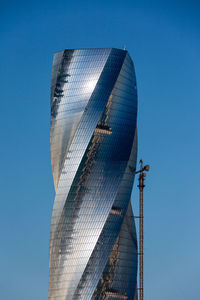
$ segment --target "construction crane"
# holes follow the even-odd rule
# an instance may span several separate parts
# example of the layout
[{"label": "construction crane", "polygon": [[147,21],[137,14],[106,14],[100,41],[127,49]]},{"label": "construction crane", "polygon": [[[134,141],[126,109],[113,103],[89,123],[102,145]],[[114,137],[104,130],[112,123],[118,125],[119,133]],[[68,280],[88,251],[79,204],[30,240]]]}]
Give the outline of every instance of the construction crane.
[{"label": "construction crane", "polygon": [[144,171],[148,172],[150,168],[150,166],[148,165],[143,166],[143,162],[144,161],[140,160],[140,170],[136,171],[135,174],[139,174],[139,182],[138,186],[139,190],[139,254],[138,252],[139,258],[139,289],[138,287],[139,293],[139,300],[144,300],[144,288],[143,269],[143,259],[144,253],[143,249],[144,231],[144,226],[143,221],[144,217],[143,210],[143,190],[145,186],[144,183],[145,178],[146,174]]}]

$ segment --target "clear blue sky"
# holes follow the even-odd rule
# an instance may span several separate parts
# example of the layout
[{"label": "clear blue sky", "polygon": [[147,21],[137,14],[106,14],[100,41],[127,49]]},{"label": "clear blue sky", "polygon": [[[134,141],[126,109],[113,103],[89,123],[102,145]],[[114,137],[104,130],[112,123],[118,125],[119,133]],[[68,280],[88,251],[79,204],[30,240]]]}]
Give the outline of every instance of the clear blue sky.
[{"label": "clear blue sky", "polygon": [[[1,185],[0,234],[1,238],[0,255],[0,288],[2,300],[45,300],[48,296],[48,243],[51,213],[54,197],[54,192],[50,160],[50,143],[49,139],[50,121],[49,104],[52,57],[54,52],[66,48],[103,47],[114,47],[121,48],[125,45],[135,63],[138,87],[139,101],[138,129],[139,133],[139,156],[152,166],[146,182],[145,195],[145,300],[178,300],[199,299],[200,242],[199,233],[200,223],[199,178],[200,166],[199,159],[200,63],[200,2],[191,0],[157,1],[132,0],[94,1],[35,1],[5,1],[1,5],[1,16],[0,20],[1,40],[0,54],[1,60],[0,74],[1,90],[0,115],[1,145],[0,149],[1,165],[0,179]],[[138,200],[137,188],[134,188],[134,201]]]}]

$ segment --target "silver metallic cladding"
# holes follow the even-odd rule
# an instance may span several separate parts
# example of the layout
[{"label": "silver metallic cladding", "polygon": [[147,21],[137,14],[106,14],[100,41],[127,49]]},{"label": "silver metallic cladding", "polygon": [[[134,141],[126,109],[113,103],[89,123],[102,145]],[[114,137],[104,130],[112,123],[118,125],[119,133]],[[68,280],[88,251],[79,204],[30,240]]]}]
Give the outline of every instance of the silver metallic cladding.
[{"label": "silver metallic cladding", "polygon": [[[52,217],[50,244],[50,270],[49,299],[93,299],[99,282],[117,239],[122,238],[123,226],[130,198],[134,176],[130,170],[129,163],[133,169],[136,162],[136,143],[132,146],[136,130],[137,97],[133,64],[127,52],[122,50],[114,49],[84,49],[82,50],[66,50],[57,54],[54,60],[52,76],[52,95],[51,106],[52,110],[51,133],[51,145],[52,165],[56,195]],[[136,284],[137,270],[137,255],[135,256],[137,246],[133,244],[132,258],[136,261],[130,269],[128,278],[134,278],[131,284]],[[135,291],[129,284],[120,291],[130,299]],[[112,279],[111,289],[116,290],[116,274]],[[94,299],[115,299],[105,294]],[[122,268],[121,264],[116,264],[115,274]],[[134,229],[130,229],[135,240]],[[129,258],[128,252],[125,257]]]}]

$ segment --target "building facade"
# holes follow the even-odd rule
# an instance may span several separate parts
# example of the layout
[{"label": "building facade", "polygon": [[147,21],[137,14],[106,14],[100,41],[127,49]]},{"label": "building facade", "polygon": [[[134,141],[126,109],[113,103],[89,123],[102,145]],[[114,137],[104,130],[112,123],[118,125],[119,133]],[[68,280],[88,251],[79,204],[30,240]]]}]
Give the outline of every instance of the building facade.
[{"label": "building facade", "polygon": [[137,132],[136,128],[137,108],[137,96],[136,81],[133,63],[127,51],[113,48],[104,49],[87,49],[65,50],[59,52],[54,55],[52,72],[51,91],[51,156],[54,184],[56,192],[52,215],[50,238],[50,264],[49,299],[72,300],[134,299],[136,293],[137,271],[137,241],[134,221],[130,199],[134,179],[137,153]]}]

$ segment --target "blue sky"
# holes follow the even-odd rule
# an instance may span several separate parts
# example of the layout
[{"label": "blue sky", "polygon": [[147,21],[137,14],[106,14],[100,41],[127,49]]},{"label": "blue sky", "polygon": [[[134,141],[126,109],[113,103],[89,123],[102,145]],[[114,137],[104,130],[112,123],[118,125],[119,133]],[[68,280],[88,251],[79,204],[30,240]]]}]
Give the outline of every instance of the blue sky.
[{"label": "blue sky", "polygon": [[[135,62],[139,100],[138,123],[139,145],[139,157],[152,166],[146,181],[145,201],[145,300],[163,300],[174,299],[179,300],[198,299],[200,292],[199,280],[200,258],[200,241],[199,237],[200,217],[199,184],[198,180],[200,167],[199,160],[200,61],[200,21],[199,17],[200,5],[197,1],[146,1],[142,0],[122,1],[6,1],[2,4],[0,21],[1,39],[0,53],[1,57],[0,77],[1,85],[0,117],[1,145],[0,149],[1,165],[0,179],[1,187],[0,229],[1,239],[0,255],[1,263],[0,281],[1,299],[10,300],[43,300],[48,298],[48,243],[51,213],[54,197],[54,190],[51,170],[49,133],[50,127],[50,79],[53,52],[66,48],[111,47],[122,48],[124,44]],[[138,190],[135,186],[133,192],[134,207],[137,215]]]}]

